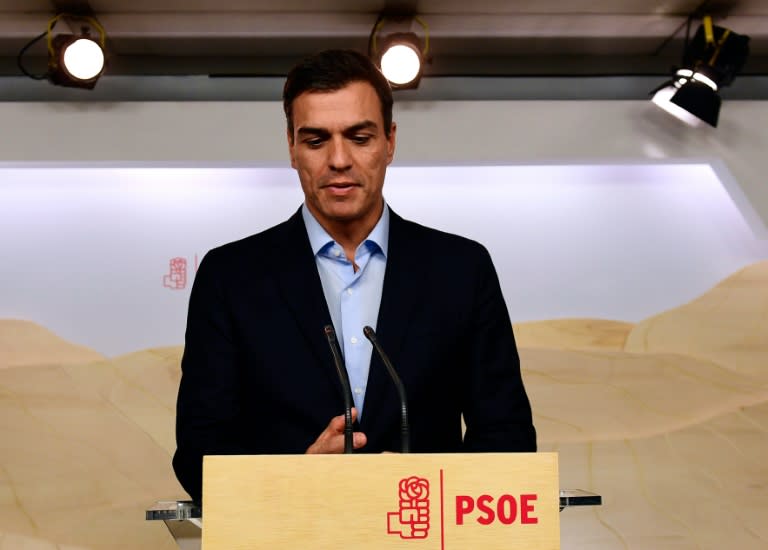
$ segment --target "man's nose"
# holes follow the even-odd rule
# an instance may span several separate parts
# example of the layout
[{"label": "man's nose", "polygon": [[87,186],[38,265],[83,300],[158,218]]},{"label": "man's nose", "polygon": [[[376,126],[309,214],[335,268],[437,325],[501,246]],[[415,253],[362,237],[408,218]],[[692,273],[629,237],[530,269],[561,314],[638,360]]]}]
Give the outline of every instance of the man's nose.
[{"label": "man's nose", "polygon": [[335,138],[330,141],[329,148],[329,166],[332,170],[339,171],[343,171],[351,168],[351,155],[349,149],[349,144],[342,138]]}]

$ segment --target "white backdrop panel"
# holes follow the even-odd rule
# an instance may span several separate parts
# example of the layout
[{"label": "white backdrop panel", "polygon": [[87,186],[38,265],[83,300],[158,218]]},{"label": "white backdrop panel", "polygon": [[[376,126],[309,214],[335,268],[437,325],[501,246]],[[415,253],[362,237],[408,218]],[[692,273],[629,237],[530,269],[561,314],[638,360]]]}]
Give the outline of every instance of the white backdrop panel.
[{"label": "white backdrop panel", "polygon": [[[625,165],[601,166],[516,166],[392,167],[384,191],[392,208],[403,216],[437,228],[471,237],[485,244],[493,255],[513,322],[578,316],[635,321],[688,301],[746,264],[768,257],[768,242],[757,240],[710,166],[703,164]],[[19,166],[0,169],[0,317],[34,320],[65,338],[112,355],[160,345],[182,344],[187,302],[196,263],[211,247],[255,233],[289,217],[301,203],[302,195],[294,172],[288,168],[238,167],[230,168]],[[188,279],[169,278],[172,259],[182,259],[174,264]]]}]

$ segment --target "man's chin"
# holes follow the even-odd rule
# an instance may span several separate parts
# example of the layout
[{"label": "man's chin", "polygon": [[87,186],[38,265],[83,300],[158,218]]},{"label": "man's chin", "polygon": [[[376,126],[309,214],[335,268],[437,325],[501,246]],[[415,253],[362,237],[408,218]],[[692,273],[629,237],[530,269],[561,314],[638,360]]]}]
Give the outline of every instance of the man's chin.
[{"label": "man's chin", "polygon": [[324,219],[332,223],[340,224],[353,223],[367,219],[372,215],[370,210],[367,204],[360,204],[359,201],[333,201],[320,203],[316,217],[321,221]]},{"label": "man's chin", "polygon": [[349,222],[353,222],[361,218],[361,216],[358,211],[335,211],[327,213],[326,217],[330,220],[340,223]]}]

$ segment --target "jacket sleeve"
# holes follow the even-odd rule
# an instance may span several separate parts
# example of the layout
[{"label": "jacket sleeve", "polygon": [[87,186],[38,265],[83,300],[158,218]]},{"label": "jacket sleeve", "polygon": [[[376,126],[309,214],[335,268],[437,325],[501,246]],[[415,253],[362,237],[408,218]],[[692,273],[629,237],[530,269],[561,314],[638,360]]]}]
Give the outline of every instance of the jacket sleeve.
[{"label": "jacket sleeve", "polygon": [[177,448],[173,460],[173,467],[181,484],[194,500],[200,502],[202,494],[202,461],[205,454],[232,454],[238,452],[237,423],[239,400],[238,389],[240,372],[230,306],[223,281],[226,281],[226,265],[213,250],[204,257],[197,272],[190,297],[184,349],[181,365],[182,374],[177,401],[176,434]]},{"label": "jacket sleeve", "polygon": [[469,324],[467,348],[467,383],[464,393],[463,411],[467,429],[464,438],[464,448],[468,451],[497,452],[536,452],[536,433],[533,425],[531,407],[521,378],[520,363],[510,320],[494,266],[486,249],[481,247],[474,271],[475,278],[473,303]]}]

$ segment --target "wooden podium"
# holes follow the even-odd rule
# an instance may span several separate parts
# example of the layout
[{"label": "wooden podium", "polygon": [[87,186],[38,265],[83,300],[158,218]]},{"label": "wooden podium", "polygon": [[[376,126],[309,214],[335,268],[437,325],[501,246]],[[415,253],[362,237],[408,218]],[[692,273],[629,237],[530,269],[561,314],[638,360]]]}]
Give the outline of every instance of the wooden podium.
[{"label": "wooden podium", "polygon": [[497,549],[505,548],[547,550],[560,548],[558,466],[556,453],[480,453],[476,454],[435,454],[206,456],[204,460],[202,550],[267,549],[334,549],[343,548],[436,550]]}]

